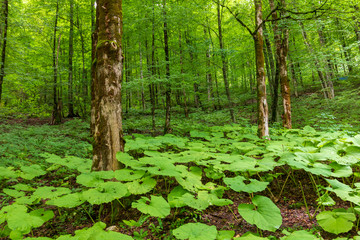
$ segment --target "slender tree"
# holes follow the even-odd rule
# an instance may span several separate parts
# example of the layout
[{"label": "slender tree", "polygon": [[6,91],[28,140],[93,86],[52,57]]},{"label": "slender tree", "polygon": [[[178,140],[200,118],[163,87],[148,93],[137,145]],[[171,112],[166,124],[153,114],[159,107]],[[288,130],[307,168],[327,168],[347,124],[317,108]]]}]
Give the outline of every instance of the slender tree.
[{"label": "slender tree", "polygon": [[53,108],[51,124],[57,124],[61,123],[62,119],[62,111],[58,96],[58,85],[57,81],[58,75],[58,69],[57,58],[59,51],[56,52],[57,47],[56,49],[57,43],[56,45],[57,35],[58,20],[59,14],[59,0],[57,0],[56,7],[56,11],[54,24],[53,45],[53,50],[52,54],[53,60]]},{"label": "slender tree", "polygon": [[73,41],[73,28],[74,24],[73,17],[74,0],[70,0],[70,18],[69,25],[70,23],[69,30],[69,55],[68,70],[69,74],[68,79],[68,115],[67,117],[71,118],[75,116],[74,111],[73,89],[73,56],[74,52]]},{"label": "slender tree", "polygon": [[2,94],[2,87],[5,74],[5,69],[6,51],[7,41],[8,23],[8,0],[4,0],[3,4],[3,8],[4,12],[3,11],[4,16],[4,20],[3,39],[2,46],[1,57],[0,78],[0,102],[1,104]]},{"label": "slender tree", "polygon": [[168,27],[167,18],[166,13],[167,15],[166,4],[166,0],[164,0],[163,3],[164,26],[164,50],[165,54],[166,70],[166,74],[165,72],[166,78],[166,88],[165,92],[166,102],[166,112],[165,119],[164,134],[165,134],[169,133],[170,129],[170,122],[171,112],[170,114],[171,108],[171,94],[170,73],[170,63],[169,53],[168,32]]}]

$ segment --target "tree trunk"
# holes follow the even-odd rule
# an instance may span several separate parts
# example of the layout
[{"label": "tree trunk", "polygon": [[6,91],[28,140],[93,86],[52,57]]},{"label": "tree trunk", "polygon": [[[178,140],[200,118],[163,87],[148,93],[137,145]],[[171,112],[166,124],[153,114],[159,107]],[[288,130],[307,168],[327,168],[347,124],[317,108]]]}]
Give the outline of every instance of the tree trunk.
[{"label": "tree trunk", "polygon": [[[60,124],[62,120],[61,107],[58,97],[57,86],[57,57],[56,50],[57,28],[59,9],[59,0],[57,2],[56,8],[56,12],[54,25],[53,46],[53,69],[54,73],[53,78],[53,108],[51,124]],[[57,45],[60,45],[60,36],[59,39],[59,44]]]},{"label": "tree trunk", "polygon": [[[179,32],[179,42],[180,60],[180,68],[181,79],[183,83],[184,81],[183,76],[184,72],[183,63],[183,52],[181,36],[181,32]],[[187,96],[186,92],[185,87],[182,86],[182,91],[184,99],[184,114],[187,119],[189,117],[189,113],[187,101]]]},{"label": "tree trunk", "polygon": [[[279,60],[280,74],[281,92],[283,100],[283,127],[290,129],[292,128],[291,113],[291,95],[290,82],[288,78],[287,62],[287,58],[289,46],[289,31],[286,23],[282,23],[280,30],[280,37],[279,47]],[[286,7],[285,0],[281,0],[282,7],[284,8]],[[283,16],[285,15],[283,11]]]},{"label": "tree trunk", "polygon": [[320,64],[318,59],[317,58],[314,54],[314,51],[307,37],[307,32],[306,34],[304,26],[302,22],[299,22],[300,25],[302,30],[302,34],[304,41],[304,42],[307,47],[310,54],[314,55],[314,61],[315,67],[317,71],[321,84],[324,93],[324,97],[326,98],[330,98],[330,99],[334,97],[331,93],[333,92],[333,89],[329,89],[329,86],[328,86],[323,73],[320,68]]},{"label": "tree trunk", "polygon": [[255,6],[255,24],[258,30],[253,36],[255,45],[256,63],[256,68],[257,90],[258,114],[258,134],[259,138],[264,138],[262,137],[269,138],[268,113],[268,108],[266,96],[266,80],[264,66],[263,41],[263,32],[261,24],[262,22],[262,4],[261,0],[254,0]]},{"label": "tree trunk", "polygon": [[69,73],[68,80],[68,118],[71,118],[75,116],[74,112],[74,108],[73,89],[73,56],[74,52],[73,43],[73,7],[74,3],[72,2],[75,0],[70,0],[70,17],[69,44],[69,56],[68,69]]},{"label": "tree trunk", "polygon": [[1,104],[2,96],[2,88],[3,82],[5,75],[5,68],[6,52],[7,40],[8,22],[8,0],[4,0],[3,5],[4,13],[3,11],[4,17],[4,27],[3,34],[2,53],[1,59],[0,78],[0,102]]},{"label": "tree trunk", "polygon": [[121,167],[116,157],[117,152],[124,150],[124,143],[122,125],[122,120],[121,89],[123,66],[122,35],[123,31],[122,26],[122,0],[113,1],[107,0],[98,0],[96,9],[97,23],[96,29],[97,33],[96,60],[95,68],[94,91],[94,99],[92,107],[95,121],[93,149],[93,158],[92,171],[111,170],[115,170]]},{"label": "tree trunk", "polygon": [[163,15],[164,13],[164,50],[165,54],[166,70],[166,88],[165,92],[166,100],[166,112],[164,130],[164,135],[170,132],[170,122],[171,112],[170,114],[171,108],[171,94],[170,73],[170,65],[168,39],[168,30],[166,12],[166,0],[163,0],[163,6],[164,10]]},{"label": "tree trunk", "polygon": [[228,105],[230,112],[230,118],[232,122],[235,122],[235,119],[233,105],[230,93],[229,84],[227,76],[227,65],[225,49],[224,50],[223,41],[222,31],[221,12],[220,4],[218,1],[217,8],[218,30],[218,35],[220,48],[221,54],[222,66],[222,70],[225,88],[226,95],[228,100]]}]

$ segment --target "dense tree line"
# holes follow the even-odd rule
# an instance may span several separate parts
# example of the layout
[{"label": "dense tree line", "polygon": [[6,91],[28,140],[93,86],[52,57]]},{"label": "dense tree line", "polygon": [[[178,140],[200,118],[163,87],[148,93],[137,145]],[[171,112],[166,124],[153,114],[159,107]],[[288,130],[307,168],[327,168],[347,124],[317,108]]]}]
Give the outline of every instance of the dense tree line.
[{"label": "dense tree line", "polygon": [[[259,0],[250,1],[214,0],[177,1],[173,0],[147,0],[143,1],[127,1],[123,3],[123,32],[122,41],[123,71],[120,76],[123,80],[122,103],[125,113],[137,109],[150,112],[153,116],[153,128],[156,122],[155,114],[158,109],[166,110],[165,134],[171,130],[171,108],[181,109],[186,117],[195,108],[210,111],[229,108],[229,121],[236,122],[236,115],[240,113],[245,103],[241,99],[241,94],[252,94],[258,102],[259,137],[268,136],[268,122],[282,121],[284,127],[291,128],[291,97],[296,97],[311,86],[318,87],[327,99],[336,97],[335,81],[357,78],[360,46],[359,2],[347,0],[340,3],[333,1]],[[35,114],[52,114],[53,124],[59,123],[63,117],[90,117],[91,103],[91,83],[95,76],[90,67],[98,60],[94,53],[101,44],[94,35],[96,14],[95,1],[75,0],[1,0],[0,31],[1,38],[0,93],[2,107]]]}]

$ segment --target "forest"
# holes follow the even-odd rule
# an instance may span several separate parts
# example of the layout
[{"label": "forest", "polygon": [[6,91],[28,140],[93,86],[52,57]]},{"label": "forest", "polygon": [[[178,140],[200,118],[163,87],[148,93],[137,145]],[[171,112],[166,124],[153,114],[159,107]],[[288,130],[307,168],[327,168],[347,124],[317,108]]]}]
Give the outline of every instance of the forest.
[{"label": "forest", "polygon": [[214,240],[258,239],[303,240],[321,239],[360,240],[360,204],[360,0],[73,0],[0,0],[0,239],[121,240],[165,239]]}]

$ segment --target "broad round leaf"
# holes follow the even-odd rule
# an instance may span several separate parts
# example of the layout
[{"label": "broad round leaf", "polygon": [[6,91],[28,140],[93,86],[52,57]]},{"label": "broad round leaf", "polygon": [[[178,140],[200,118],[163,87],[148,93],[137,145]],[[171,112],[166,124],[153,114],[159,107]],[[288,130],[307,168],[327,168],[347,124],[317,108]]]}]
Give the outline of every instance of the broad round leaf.
[{"label": "broad round leaf", "polygon": [[188,223],[174,230],[173,231],[174,236],[178,239],[200,240],[215,240],[217,236],[217,230],[215,226],[209,226],[205,224],[201,223]]},{"label": "broad round leaf", "polygon": [[59,196],[71,193],[71,190],[67,188],[61,187],[57,187],[57,188],[50,186],[43,186],[45,187],[41,187],[37,188],[33,194],[34,197],[36,197],[44,199],[53,199],[59,197]]},{"label": "broad round leaf", "polygon": [[252,200],[253,204],[240,204],[238,207],[239,214],[250,224],[254,224],[258,227],[263,230],[276,231],[280,227],[282,223],[282,219],[280,211],[274,203],[268,198],[263,196],[257,195]]},{"label": "broad round leaf", "polygon": [[99,184],[97,188],[88,190],[83,192],[82,197],[91,204],[98,204],[107,203],[120,198],[124,197],[127,193],[127,187],[123,184],[119,182],[104,182],[106,183]]},{"label": "broad round leaf", "polygon": [[55,199],[47,201],[46,204],[49,205],[53,205],[58,207],[62,207],[71,208],[76,207],[82,204],[85,200],[82,195],[81,193],[73,193],[71,194],[65,195]]},{"label": "broad round leaf", "polygon": [[225,178],[223,179],[225,184],[235,191],[240,192],[245,192],[249,193],[260,192],[266,189],[266,188],[269,183],[270,182],[263,182],[253,179],[249,179],[250,181],[249,185],[245,183],[246,178],[245,178],[241,176],[238,176],[234,178]]},{"label": "broad round leaf", "polygon": [[151,196],[151,201],[148,197],[143,197],[137,201],[132,203],[132,207],[137,209],[143,213],[151,215],[151,216],[163,218],[169,215],[170,213],[170,206],[168,202],[162,197],[155,196]]},{"label": "broad round leaf", "polygon": [[354,213],[348,212],[344,209],[336,209],[332,211],[326,211],[322,212],[316,216],[318,223],[325,231],[336,234],[347,232],[351,230],[353,226],[353,222],[357,219]]}]

